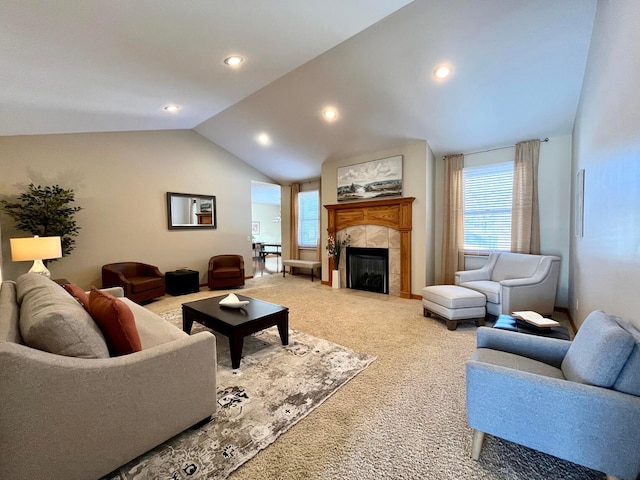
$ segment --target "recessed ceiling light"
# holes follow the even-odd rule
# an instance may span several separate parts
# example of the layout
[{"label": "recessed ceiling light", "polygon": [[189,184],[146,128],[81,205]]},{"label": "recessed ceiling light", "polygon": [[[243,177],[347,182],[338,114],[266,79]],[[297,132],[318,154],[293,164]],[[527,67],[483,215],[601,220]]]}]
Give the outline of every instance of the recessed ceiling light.
[{"label": "recessed ceiling light", "polygon": [[168,112],[174,113],[178,111],[180,108],[180,106],[179,105],[171,104],[163,107],[164,110]]},{"label": "recessed ceiling light", "polygon": [[236,67],[240,65],[243,61],[243,57],[235,55],[231,56],[224,59],[224,63],[229,66],[232,67]]},{"label": "recessed ceiling light", "polygon": [[271,140],[268,134],[264,133],[260,133],[257,137],[257,141],[262,145],[269,145],[271,142]]},{"label": "recessed ceiling light", "polygon": [[327,107],[327,108],[323,110],[323,116],[325,120],[330,122],[336,120],[338,115],[338,113],[336,109],[332,107]]},{"label": "recessed ceiling light", "polygon": [[443,79],[449,76],[451,70],[449,66],[445,65],[440,65],[435,69],[433,73],[435,77],[439,79]]}]

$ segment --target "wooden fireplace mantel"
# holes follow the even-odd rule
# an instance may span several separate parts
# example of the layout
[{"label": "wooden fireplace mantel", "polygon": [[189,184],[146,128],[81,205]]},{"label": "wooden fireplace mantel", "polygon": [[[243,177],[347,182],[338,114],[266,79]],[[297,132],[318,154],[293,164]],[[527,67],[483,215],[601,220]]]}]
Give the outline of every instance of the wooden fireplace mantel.
[{"label": "wooden fireplace mantel", "polygon": [[411,241],[412,219],[412,204],[416,197],[403,197],[388,199],[327,205],[323,206],[328,210],[328,226],[327,231],[329,236],[335,237],[338,231],[348,227],[360,225],[377,225],[391,228],[400,231],[400,272],[401,277],[400,296],[404,298],[411,298]]}]

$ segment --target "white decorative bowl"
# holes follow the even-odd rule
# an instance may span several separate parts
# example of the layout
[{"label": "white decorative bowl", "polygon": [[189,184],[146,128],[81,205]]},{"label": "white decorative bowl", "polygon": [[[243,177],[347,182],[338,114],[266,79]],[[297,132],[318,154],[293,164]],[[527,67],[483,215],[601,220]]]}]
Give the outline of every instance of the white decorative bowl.
[{"label": "white decorative bowl", "polygon": [[219,305],[223,307],[232,308],[241,308],[251,303],[247,300],[239,300],[235,294],[231,293],[226,297],[224,299],[220,300]]}]

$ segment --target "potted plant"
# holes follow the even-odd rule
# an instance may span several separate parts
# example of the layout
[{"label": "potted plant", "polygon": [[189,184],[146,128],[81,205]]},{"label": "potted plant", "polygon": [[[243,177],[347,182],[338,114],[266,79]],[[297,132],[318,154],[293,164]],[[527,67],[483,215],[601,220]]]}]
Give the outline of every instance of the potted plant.
[{"label": "potted plant", "polygon": [[339,268],[342,249],[350,245],[350,235],[347,234],[342,241],[338,236],[335,240],[333,236],[329,236],[326,248],[328,253],[329,258],[333,258],[334,264],[334,269],[332,273],[332,288],[340,288],[340,275]]},{"label": "potted plant", "polygon": [[48,186],[37,186],[32,183],[27,186],[26,191],[18,196],[16,202],[11,202],[7,200],[1,200],[0,203],[5,213],[14,219],[18,230],[25,231],[41,237],[61,236],[62,256],[68,256],[75,247],[75,238],[79,233],[80,228],[74,219],[75,214],[83,208],[69,205],[76,200],[73,189],[64,189],[58,185]]}]

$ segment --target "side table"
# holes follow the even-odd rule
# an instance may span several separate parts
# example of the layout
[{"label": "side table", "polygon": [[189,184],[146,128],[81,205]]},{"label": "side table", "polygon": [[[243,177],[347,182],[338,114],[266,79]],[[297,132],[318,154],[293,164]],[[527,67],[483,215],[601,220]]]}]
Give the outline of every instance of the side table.
[{"label": "side table", "polygon": [[179,270],[167,272],[165,274],[165,281],[166,293],[175,296],[191,293],[195,293],[199,291],[199,272],[197,271],[184,269],[186,270]]}]

